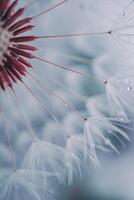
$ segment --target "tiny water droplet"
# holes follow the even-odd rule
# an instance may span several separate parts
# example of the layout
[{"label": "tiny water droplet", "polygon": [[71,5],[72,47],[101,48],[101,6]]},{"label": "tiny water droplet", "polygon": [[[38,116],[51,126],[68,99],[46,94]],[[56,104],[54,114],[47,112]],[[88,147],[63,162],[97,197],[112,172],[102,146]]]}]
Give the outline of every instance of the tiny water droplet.
[{"label": "tiny water droplet", "polygon": [[131,85],[130,87],[129,85],[127,88],[128,91],[131,91],[132,89]]},{"label": "tiny water droplet", "polygon": [[94,156],[93,158],[93,155],[90,155],[90,159],[93,160]]}]

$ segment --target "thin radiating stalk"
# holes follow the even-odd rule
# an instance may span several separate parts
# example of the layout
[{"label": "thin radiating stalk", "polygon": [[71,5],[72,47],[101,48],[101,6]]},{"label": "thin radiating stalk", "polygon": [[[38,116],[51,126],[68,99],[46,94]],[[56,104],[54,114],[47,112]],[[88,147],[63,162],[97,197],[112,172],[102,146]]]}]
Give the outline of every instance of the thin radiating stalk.
[{"label": "thin radiating stalk", "polygon": [[76,110],[76,108],[64,99],[55,92],[49,88],[40,81],[34,76],[31,74],[30,75],[33,79],[34,80],[35,80],[38,85],[48,93],[49,93],[55,97],[67,107],[69,107],[72,111],[76,111],[78,115],[78,117],[79,115],[81,119],[85,121],[86,117],[84,117],[81,113]]},{"label": "thin radiating stalk", "polygon": [[95,80],[100,82],[104,84],[106,80],[96,77],[86,73],[78,71],[78,70],[68,68],[63,65],[60,65],[49,60],[44,58],[42,58],[35,56],[34,58],[41,61],[49,64],[57,67],[64,70],[69,71],[73,73],[87,77],[87,78]]},{"label": "thin radiating stalk", "polygon": [[5,115],[2,109],[2,106],[0,109],[1,117],[3,121],[3,123],[5,127],[5,131],[7,139],[10,152],[12,163],[12,168],[15,173],[17,170],[16,162],[15,161],[13,149],[11,141],[9,134],[9,131],[8,126],[6,122]]},{"label": "thin radiating stalk", "polygon": [[68,1],[70,0],[65,0],[55,5],[40,13],[35,15],[36,16],[34,16],[30,18],[34,19],[43,15],[54,9],[67,2]]}]

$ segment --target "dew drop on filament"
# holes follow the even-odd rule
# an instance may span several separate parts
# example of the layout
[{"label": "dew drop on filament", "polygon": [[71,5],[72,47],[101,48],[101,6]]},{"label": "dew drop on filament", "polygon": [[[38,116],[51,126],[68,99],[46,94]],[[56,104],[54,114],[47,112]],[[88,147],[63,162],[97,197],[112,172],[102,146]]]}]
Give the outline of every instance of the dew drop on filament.
[{"label": "dew drop on filament", "polygon": [[131,91],[132,89],[131,85],[130,87],[129,85],[127,88],[128,91]]}]

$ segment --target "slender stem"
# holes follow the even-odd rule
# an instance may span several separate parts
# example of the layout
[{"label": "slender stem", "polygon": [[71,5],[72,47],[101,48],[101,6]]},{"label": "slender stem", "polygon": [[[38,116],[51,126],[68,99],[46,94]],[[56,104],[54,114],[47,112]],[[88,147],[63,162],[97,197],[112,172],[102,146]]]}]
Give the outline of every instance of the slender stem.
[{"label": "slender stem", "polygon": [[32,139],[35,140],[36,137],[31,126],[31,125],[27,119],[27,118],[24,112],[23,111],[21,106],[19,102],[20,102],[20,101],[19,97],[18,97],[13,89],[12,90],[14,97],[15,95],[16,103],[17,105],[20,113],[23,117],[28,127],[29,132]]},{"label": "slender stem", "polygon": [[32,19],[34,19],[40,16],[45,14],[50,11],[63,4],[67,2],[69,0],[65,0],[55,5],[40,13],[32,17]]},{"label": "slender stem", "polygon": [[81,119],[85,121],[86,117],[82,115],[79,111],[77,111],[75,107],[68,102],[62,97],[60,96],[55,92],[49,88],[40,81],[34,76],[31,74],[30,75],[33,79],[34,80],[35,80],[40,87],[43,87],[41,88],[46,90],[44,91],[46,91],[57,98],[59,100],[65,104],[65,106],[69,107],[71,110],[76,111],[80,118],[83,118]]},{"label": "slender stem", "polygon": [[105,83],[106,80],[93,76],[86,73],[82,72],[79,71],[74,69],[70,69],[62,65],[60,65],[56,63],[52,62],[47,59],[42,58],[38,57],[35,56],[34,58],[36,59],[44,62],[55,66],[64,70],[72,72],[76,74],[78,74],[86,77],[91,79]]},{"label": "slender stem", "polygon": [[[49,71],[47,73],[47,77],[45,77],[46,82],[47,81],[51,81],[55,86],[60,88],[67,92],[67,93],[72,95],[76,97],[77,99],[78,97],[80,101],[85,103],[85,101],[86,101],[88,97],[84,95],[82,95],[82,96],[75,91],[69,90],[71,89],[64,84],[60,84],[62,83],[54,77],[54,78],[50,75],[51,76],[48,75]],[[37,68],[33,68],[33,71],[34,69],[36,74],[37,72],[40,73],[40,72]]]},{"label": "slender stem", "polygon": [[109,31],[104,31],[106,32],[97,32],[83,33],[77,33],[69,34],[57,35],[53,35],[41,36],[37,36],[37,39],[48,39],[59,38],[74,37],[87,36],[102,35],[109,34]]},{"label": "slender stem", "polygon": [[[43,104],[40,100],[37,95],[35,95],[31,89],[26,83],[22,81],[22,82],[25,87],[32,95],[43,108],[46,112],[47,111],[50,116],[64,129],[66,128],[63,127],[65,126],[61,124],[61,123],[56,117],[49,109],[47,106],[48,105]],[[68,136],[68,132],[65,130],[65,131]]]},{"label": "slender stem", "polygon": [[27,4],[26,2],[25,8],[29,7],[33,1],[34,0],[28,0]]},{"label": "slender stem", "polygon": [[10,152],[10,153],[11,156],[13,169],[16,173],[17,169],[16,165],[13,151],[11,141],[8,130],[6,123],[5,117],[3,112],[1,109],[1,114],[3,121],[5,125],[6,131],[5,130],[7,138]]}]

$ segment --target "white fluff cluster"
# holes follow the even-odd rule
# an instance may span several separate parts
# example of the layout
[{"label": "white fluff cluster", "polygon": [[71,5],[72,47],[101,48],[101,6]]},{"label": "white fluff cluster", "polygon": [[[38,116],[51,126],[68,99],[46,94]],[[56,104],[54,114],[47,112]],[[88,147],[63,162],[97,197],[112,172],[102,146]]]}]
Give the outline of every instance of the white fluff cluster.
[{"label": "white fluff cluster", "polygon": [[[46,51],[47,57],[53,58],[54,62],[59,63],[65,63],[65,66],[60,65],[53,67],[50,65],[38,63],[34,63],[35,67],[33,71],[30,72],[26,82],[32,92],[28,91],[25,87],[15,86],[15,95],[10,91],[7,92],[5,101],[5,94],[1,94],[1,111],[0,132],[2,133],[0,137],[1,142],[0,147],[0,161],[1,165],[0,176],[0,200],[12,200],[31,199],[36,200],[55,199],[54,187],[52,183],[53,179],[60,182],[67,181],[70,186],[75,178],[82,179],[82,169],[87,170],[92,170],[100,165],[97,153],[101,151],[120,153],[120,146],[125,147],[127,141],[130,141],[129,135],[133,130],[132,124],[133,120],[134,94],[134,74],[133,67],[122,65],[123,61],[119,56],[123,55],[127,58],[129,53],[127,49],[132,51],[134,46],[133,41],[134,35],[133,31],[134,5],[133,1],[124,2],[119,16],[113,16],[117,19],[107,18],[108,21],[115,21],[106,29],[106,34],[96,36],[92,35],[88,43],[84,37],[69,38],[68,42],[62,39],[52,41],[55,49],[48,54]],[[68,28],[69,32],[72,28],[76,21],[72,19],[72,26],[69,18],[80,13],[78,21],[80,31],[83,26],[81,15],[87,16],[87,11],[94,15],[94,8],[96,2],[91,0],[92,10],[88,9],[88,1],[84,0],[82,5],[80,0],[76,2],[68,2],[67,6],[57,14],[56,9],[48,18],[47,23],[44,18],[38,23],[46,23],[50,28],[53,23],[52,19],[60,20],[61,25],[65,23],[66,15],[71,8],[72,10],[67,21],[69,23]],[[110,4],[118,10],[122,2],[117,5],[110,0]],[[52,27],[46,31],[57,31],[57,23]],[[46,45],[48,49],[53,46],[47,40]],[[45,43],[39,43],[40,46],[45,46]],[[44,32],[44,25],[40,30]],[[64,30],[64,27],[60,27],[59,30]],[[64,15],[62,20],[60,13]],[[39,3],[35,2],[36,8]],[[59,51],[62,47],[64,52]],[[98,23],[95,17],[96,23],[96,28]],[[90,25],[94,27],[94,22]],[[44,50],[39,54],[44,54]],[[127,55],[123,54],[126,50]],[[101,0],[103,5],[105,1]],[[105,5],[102,10],[105,11]],[[67,50],[63,49],[67,46]],[[68,65],[74,67],[66,67]],[[34,76],[30,76],[31,72]],[[115,58],[111,59],[112,55]]]}]

